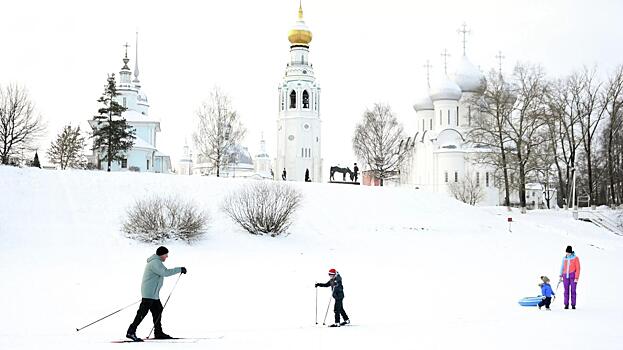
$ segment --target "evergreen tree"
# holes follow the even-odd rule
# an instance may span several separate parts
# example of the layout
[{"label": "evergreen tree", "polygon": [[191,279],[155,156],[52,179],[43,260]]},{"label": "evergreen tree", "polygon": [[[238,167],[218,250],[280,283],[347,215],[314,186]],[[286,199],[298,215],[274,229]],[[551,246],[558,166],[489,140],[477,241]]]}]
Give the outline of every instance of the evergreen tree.
[{"label": "evergreen tree", "polygon": [[36,152],[32,163],[31,166],[34,167],[41,168],[40,161],[39,162],[38,152]]},{"label": "evergreen tree", "polygon": [[82,151],[85,146],[85,140],[80,133],[80,127],[73,128],[69,125],[64,127],[63,131],[58,135],[56,140],[52,142],[47,154],[50,161],[54,164],[58,164],[62,170],[66,169],[67,167],[74,168],[84,167]]},{"label": "evergreen tree", "polygon": [[97,123],[92,135],[93,140],[93,150],[99,150],[99,159],[107,161],[107,171],[111,171],[111,163],[114,161],[120,161],[124,159],[124,153],[133,146],[135,137],[135,131],[133,127],[127,124],[127,121],[121,116],[123,111],[127,109],[114,100],[117,95],[116,83],[114,73],[108,77],[104,93],[98,100],[103,106],[93,118]]}]

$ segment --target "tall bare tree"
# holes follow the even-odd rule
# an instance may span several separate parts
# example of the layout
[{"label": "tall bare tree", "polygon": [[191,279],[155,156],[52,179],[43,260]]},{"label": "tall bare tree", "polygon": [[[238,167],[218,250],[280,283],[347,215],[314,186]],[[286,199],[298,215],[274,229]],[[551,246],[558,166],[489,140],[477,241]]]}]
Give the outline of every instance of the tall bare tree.
[{"label": "tall bare tree", "polygon": [[197,130],[193,135],[193,139],[199,153],[199,156],[206,160],[210,166],[210,171],[216,171],[216,176],[219,177],[221,167],[227,163],[230,153],[236,145],[240,143],[246,134],[246,130],[241,122],[237,112],[233,109],[230,98],[217,87],[211,91],[209,99],[203,102],[200,108],[197,112],[198,121]]},{"label": "tall bare tree", "polygon": [[486,79],[486,84],[482,84],[471,103],[478,107],[478,113],[473,114],[471,123],[472,127],[467,136],[471,143],[489,148],[492,152],[477,152],[476,161],[493,167],[497,173],[502,173],[504,184],[504,205],[510,208],[509,163],[507,145],[508,140],[506,135],[508,130],[506,122],[513,110],[513,106],[516,99],[509,84],[499,72],[491,70]]},{"label": "tall bare tree", "polygon": [[551,83],[547,96],[547,112],[546,116],[547,134],[550,150],[554,156],[553,160],[557,170],[559,191],[559,200],[566,200],[565,204],[569,204],[573,176],[576,170],[576,162],[579,149],[582,143],[583,137],[580,120],[582,116],[582,92],[584,84],[581,74],[575,72],[563,79],[559,79]]},{"label": "tall bare tree", "polygon": [[401,147],[401,142],[404,138],[404,129],[402,124],[398,122],[389,105],[377,103],[371,109],[367,109],[364,113],[361,121],[356,126],[353,138],[353,148],[355,155],[365,163],[373,173],[375,177],[381,180],[381,186],[383,186],[384,181],[399,172],[408,151],[408,147]]},{"label": "tall bare tree", "polygon": [[10,159],[25,150],[32,150],[34,141],[43,134],[45,127],[40,115],[36,113],[34,104],[25,88],[14,84],[4,87],[0,86],[0,163],[5,165],[9,164]]},{"label": "tall bare tree", "polygon": [[51,163],[59,165],[62,170],[68,168],[76,168],[83,167],[85,164],[83,152],[85,145],[85,139],[81,134],[79,126],[74,128],[70,125],[66,125],[58,136],[51,144],[47,153],[49,159]]},{"label": "tall bare tree", "polygon": [[513,112],[507,117],[506,122],[508,126],[509,152],[513,157],[517,167],[516,171],[519,177],[519,198],[523,213],[526,209],[526,191],[527,175],[536,168],[538,163],[534,160],[536,148],[546,140],[543,128],[545,121],[545,107],[543,98],[547,92],[547,84],[543,70],[540,66],[524,64],[517,64],[514,70],[513,77],[516,85],[515,94],[517,98]]},{"label": "tall bare tree", "polygon": [[580,100],[581,101],[580,110],[580,124],[583,136],[582,140],[586,162],[587,180],[588,194],[591,202],[595,197],[594,160],[595,144],[597,139],[595,135],[606,111],[607,105],[599,103],[600,92],[602,85],[596,78],[596,69],[590,69],[584,68],[581,75],[583,81]]},{"label": "tall bare tree", "polygon": [[[602,93],[601,100],[601,104],[605,106],[607,117],[606,126],[604,129],[604,147],[608,177],[609,197],[610,204],[620,204],[623,199],[623,169],[623,155],[622,151],[623,143],[623,65],[619,65],[608,80]],[[619,189],[619,195],[617,199],[617,186]]]}]

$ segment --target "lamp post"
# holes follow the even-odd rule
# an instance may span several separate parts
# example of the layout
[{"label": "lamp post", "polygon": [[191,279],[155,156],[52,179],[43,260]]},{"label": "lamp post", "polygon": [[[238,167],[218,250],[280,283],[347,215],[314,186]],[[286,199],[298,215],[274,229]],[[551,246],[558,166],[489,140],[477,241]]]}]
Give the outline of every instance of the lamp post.
[{"label": "lamp post", "polygon": [[571,169],[573,173],[573,177],[572,194],[572,199],[573,213],[572,211],[573,218],[577,220],[579,215],[578,214],[578,206],[576,202],[576,172],[574,167],[571,168]]}]

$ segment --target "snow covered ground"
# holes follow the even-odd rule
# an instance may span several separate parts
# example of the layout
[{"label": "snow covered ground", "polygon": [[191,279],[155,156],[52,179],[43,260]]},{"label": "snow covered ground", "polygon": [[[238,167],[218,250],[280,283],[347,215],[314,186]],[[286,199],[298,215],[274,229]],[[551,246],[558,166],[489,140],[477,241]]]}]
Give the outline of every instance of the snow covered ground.
[{"label": "snow covered ground", "polygon": [[[572,220],[569,211],[506,212],[505,208],[475,208],[420,190],[305,183],[292,183],[304,193],[304,202],[289,235],[277,238],[250,236],[239,229],[218,209],[223,196],[245,182],[241,180],[147,174],[74,171],[48,171],[0,167],[0,349],[115,349],[121,347],[146,347],[158,349],[519,349],[542,347],[553,349],[621,349],[623,345],[623,273],[623,238],[587,223]],[[119,232],[125,209],[137,199],[154,193],[174,194],[193,199],[212,214],[212,221],[207,236],[197,244],[169,243],[168,267],[187,266],[188,274],[182,276],[163,316],[164,331],[174,336],[219,338],[180,344],[110,344],[111,340],[122,338],[137,309],[133,307],[76,334],[75,329],[140,298],[140,282],[145,261],[157,247],[130,241]],[[555,287],[565,246],[572,244],[582,263],[577,310],[562,310],[562,297],[554,301],[552,313],[518,306],[517,299],[539,294],[539,275],[549,275]],[[345,289],[345,308],[355,325],[338,329],[315,326],[315,281],[326,281],[331,266],[341,272]],[[321,323],[329,298],[328,289],[319,289],[318,313]],[[149,314],[136,333],[145,337],[152,326]],[[165,300],[177,277],[167,278],[160,297]],[[513,216],[512,233],[508,229],[508,215]]]}]

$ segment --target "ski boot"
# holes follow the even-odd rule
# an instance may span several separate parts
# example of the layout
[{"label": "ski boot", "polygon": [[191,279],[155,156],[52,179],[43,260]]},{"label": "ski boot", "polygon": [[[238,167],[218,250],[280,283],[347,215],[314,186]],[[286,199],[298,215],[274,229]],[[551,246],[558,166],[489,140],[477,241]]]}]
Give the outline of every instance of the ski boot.
[{"label": "ski boot", "polygon": [[348,319],[340,323],[340,326],[344,326],[350,324],[350,320]]},{"label": "ski boot", "polygon": [[163,332],[159,332],[154,334],[154,339],[174,339],[174,338],[167,334]]},{"label": "ski boot", "polygon": [[143,342],[143,340],[142,339],[137,337],[135,333],[136,332],[131,332],[133,333],[128,333],[126,334],[126,338],[130,339],[135,342]]},{"label": "ski boot", "polygon": [[328,326],[332,328],[335,327],[340,327],[340,324],[339,323],[335,323],[330,325]]}]

